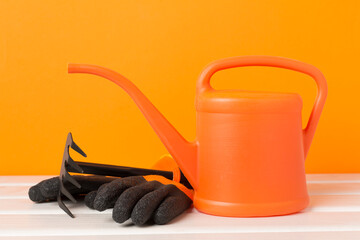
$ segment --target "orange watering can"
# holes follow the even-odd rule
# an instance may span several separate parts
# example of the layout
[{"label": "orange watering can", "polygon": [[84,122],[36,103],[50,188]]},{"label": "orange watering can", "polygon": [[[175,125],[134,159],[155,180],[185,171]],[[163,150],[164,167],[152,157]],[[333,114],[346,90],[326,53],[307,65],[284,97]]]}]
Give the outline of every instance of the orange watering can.
[{"label": "orange watering can", "polygon": [[[130,95],[177,163],[195,190],[194,205],[199,211],[209,214],[222,216],[245,217],[280,215],[297,212],[303,209],[308,205],[309,199],[306,186],[304,162],[313,138],[327,95],[327,83],[322,73],[315,67],[305,63],[285,58],[266,56],[246,56],[223,59],[213,62],[204,69],[197,82],[196,108],[197,114],[197,139],[192,143],[183,138],[136,86],[123,76],[111,70],[97,66],[82,64],[69,64],[68,73],[85,73],[94,74],[108,79],[121,87]],[[302,107],[302,99],[297,93],[252,92],[239,90],[214,90],[210,84],[210,79],[215,72],[226,69],[246,66],[265,66],[289,69],[310,75],[317,82],[318,92],[306,129],[302,129],[301,115]]]}]

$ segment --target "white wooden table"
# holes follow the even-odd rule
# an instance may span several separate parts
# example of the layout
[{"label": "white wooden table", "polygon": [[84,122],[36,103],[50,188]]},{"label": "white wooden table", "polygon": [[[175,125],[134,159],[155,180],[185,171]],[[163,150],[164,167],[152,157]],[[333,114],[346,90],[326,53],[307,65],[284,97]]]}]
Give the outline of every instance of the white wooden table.
[{"label": "white wooden table", "polygon": [[167,225],[138,227],[133,225],[129,222],[121,225],[114,222],[111,217],[111,210],[100,212],[88,209],[83,203],[74,204],[66,203],[76,216],[75,220],[69,217],[54,203],[35,204],[28,199],[27,194],[29,187],[50,176],[0,176],[0,239],[74,239],[78,240],[109,239],[244,239],[272,239],[276,240],[319,239],[333,240],[360,239],[360,174],[313,174],[307,176],[309,192],[311,196],[311,202],[309,207],[301,213],[285,216],[262,218],[229,218],[206,215],[192,209]]}]

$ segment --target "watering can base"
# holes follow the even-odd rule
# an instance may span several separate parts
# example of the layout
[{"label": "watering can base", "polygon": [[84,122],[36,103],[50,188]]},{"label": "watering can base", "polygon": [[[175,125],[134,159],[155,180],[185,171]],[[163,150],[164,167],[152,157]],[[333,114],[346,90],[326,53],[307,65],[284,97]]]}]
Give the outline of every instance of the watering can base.
[{"label": "watering can base", "polygon": [[194,207],[199,211],[206,214],[218,216],[229,217],[264,217],[273,216],[286,215],[298,212],[304,209],[308,206],[309,202],[309,197],[283,202],[259,203],[255,203],[251,204],[247,203],[236,203],[222,202],[198,198],[194,197]]}]

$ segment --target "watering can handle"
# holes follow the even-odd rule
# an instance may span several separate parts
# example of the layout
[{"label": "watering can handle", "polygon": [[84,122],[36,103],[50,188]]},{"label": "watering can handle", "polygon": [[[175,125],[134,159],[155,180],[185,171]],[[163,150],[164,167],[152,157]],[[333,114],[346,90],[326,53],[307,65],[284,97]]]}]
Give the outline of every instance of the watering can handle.
[{"label": "watering can handle", "polygon": [[311,113],[308,123],[304,130],[304,144],[305,158],[310,147],[322,110],[324,106],[327,95],[327,84],[324,76],[319,69],[309,64],[287,58],[271,56],[243,56],[239,57],[235,57],[217,60],[209,64],[202,72],[197,83],[197,94],[213,89],[210,84],[210,77],[218,71],[230,68],[252,66],[265,66],[282,68],[292,70],[306,74],[312,77],[316,82],[318,90],[314,106]]}]

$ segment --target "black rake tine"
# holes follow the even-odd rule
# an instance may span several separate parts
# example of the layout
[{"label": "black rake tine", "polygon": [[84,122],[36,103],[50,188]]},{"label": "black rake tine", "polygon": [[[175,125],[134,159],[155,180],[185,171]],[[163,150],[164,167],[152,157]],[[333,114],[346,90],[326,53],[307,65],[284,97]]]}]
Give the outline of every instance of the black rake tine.
[{"label": "black rake tine", "polygon": [[71,145],[70,145],[72,149],[80,154],[84,157],[87,157],[86,153],[73,141],[72,136],[71,138]]},{"label": "black rake tine", "polygon": [[[74,148],[80,149],[81,153],[79,154],[83,155],[84,153],[86,157],[86,154],[74,143],[71,132],[68,133],[68,134],[66,143],[63,158],[63,166],[65,171],[64,172],[67,172],[66,165],[67,164],[68,164],[79,172],[82,173],[83,173],[83,169],[79,166],[76,163],[70,156],[69,152],[69,148],[73,146],[71,145],[75,144],[76,147]],[[62,170],[61,168],[61,173],[63,173],[63,168]]]},{"label": "black rake tine", "polygon": [[[80,173],[83,173],[84,172],[82,168],[81,168],[69,155],[67,159],[65,159],[66,164],[69,164],[69,165]],[[66,165],[64,166],[67,167]]]},{"label": "black rake tine", "polygon": [[70,216],[70,217],[75,218],[73,214],[71,212],[63,202],[61,198],[61,193],[60,191],[57,197],[57,201],[60,208]]},{"label": "black rake tine", "polygon": [[70,147],[75,151],[82,155],[82,156],[87,157],[86,153],[75,143],[73,139],[72,134],[73,133],[69,132],[67,137],[66,146],[69,146]]},{"label": "black rake tine", "polygon": [[[75,218],[74,216],[64,203],[62,200],[62,194],[63,194],[69,198],[70,200],[74,199],[76,201],[72,196],[64,187],[62,178],[63,178],[61,174],[60,177],[60,186],[57,198],[58,206],[71,217],[74,218]],[[70,195],[70,199],[69,197],[68,195]]]},{"label": "black rake tine", "polygon": [[76,200],[66,188],[64,187],[62,181],[60,184],[60,192],[64,195],[70,200],[74,203],[78,202]]},{"label": "black rake tine", "polygon": [[75,186],[80,189],[81,187],[81,186],[76,179],[71,176],[68,172],[65,172],[65,175],[63,179],[66,181],[70,182],[71,183]]}]

